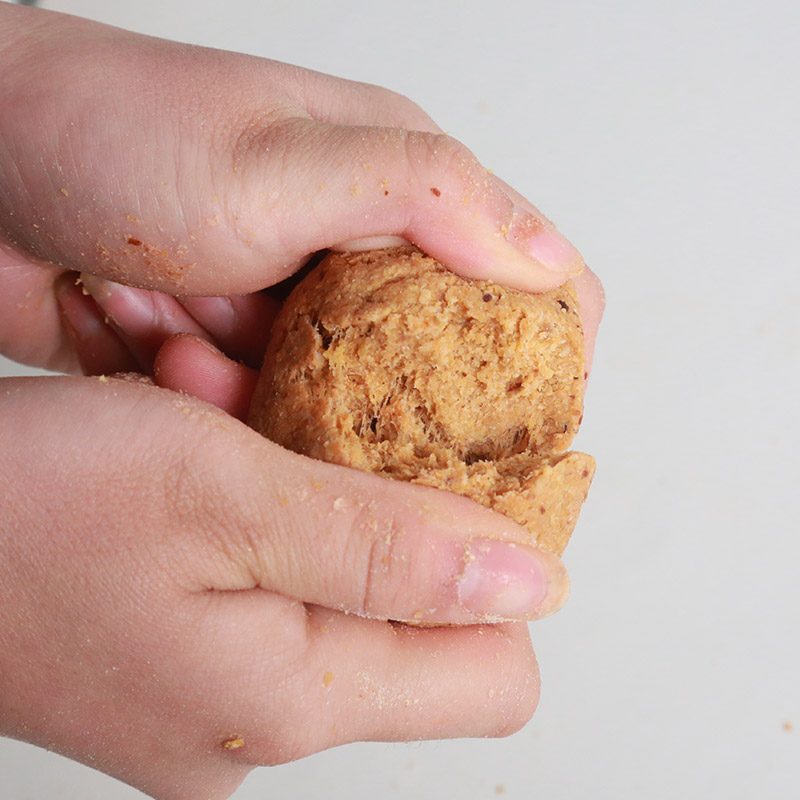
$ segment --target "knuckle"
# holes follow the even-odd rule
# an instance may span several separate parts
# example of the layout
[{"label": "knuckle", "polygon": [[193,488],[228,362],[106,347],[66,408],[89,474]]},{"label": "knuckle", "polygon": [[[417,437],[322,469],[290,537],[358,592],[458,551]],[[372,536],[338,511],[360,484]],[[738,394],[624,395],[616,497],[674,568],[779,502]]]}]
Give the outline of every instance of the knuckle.
[{"label": "knuckle", "polygon": [[[223,121],[213,137],[210,165],[211,183],[219,197],[225,197],[226,201],[212,218],[215,226],[221,224],[251,251],[257,230],[259,240],[272,243],[270,251],[280,263],[300,257],[292,215],[299,205],[295,192],[307,174],[307,164],[318,149],[326,145],[320,138],[320,127],[305,114],[292,107],[286,106],[251,114],[232,123]],[[243,224],[243,220],[252,218],[255,212],[259,227]]]},{"label": "knuckle", "polygon": [[419,181],[434,180],[430,187],[442,194],[446,188],[489,180],[486,172],[469,148],[461,142],[448,134],[411,131],[406,136],[407,160],[411,171]]},{"label": "knuckle", "polygon": [[411,130],[438,130],[438,127],[427,113],[415,102],[403,94],[387,89],[375,87],[378,91],[377,99],[386,112],[381,116],[391,116],[395,126]]},{"label": "knuckle", "polygon": [[413,548],[409,546],[409,534],[393,514],[377,524],[362,518],[356,521],[351,536],[354,540],[363,540],[367,531],[370,538],[361,585],[361,598],[359,612],[369,617],[386,617],[392,608],[392,616],[403,617],[407,608],[408,598],[414,596],[413,587],[417,561]]},{"label": "knuckle", "polygon": [[228,161],[228,165],[236,171],[239,167],[250,162],[254,158],[269,152],[269,147],[276,130],[281,124],[297,115],[297,109],[288,102],[286,104],[274,103],[266,107],[254,108],[248,107],[237,111],[233,108],[226,108],[227,113],[220,116],[211,132],[211,151],[218,157]]}]

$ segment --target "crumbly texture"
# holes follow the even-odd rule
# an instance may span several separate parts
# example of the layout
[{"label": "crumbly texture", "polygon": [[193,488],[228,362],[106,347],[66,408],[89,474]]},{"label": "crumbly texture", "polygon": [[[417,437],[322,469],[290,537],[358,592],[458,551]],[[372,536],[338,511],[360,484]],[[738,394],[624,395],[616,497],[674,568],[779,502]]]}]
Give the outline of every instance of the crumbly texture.
[{"label": "crumbly texture", "polygon": [[396,248],[359,253],[331,254],[300,283],[287,300],[275,324],[248,422],[264,435],[287,448],[315,458],[461,494],[510,517],[527,528],[539,545],[561,555],[571,534],[594,472],[594,459],[584,453],[565,453],[581,422],[584,375],[583,334],[574,287],[569,283],[547,294],[532,295],[484,281],[462,279],[414,248]]}]

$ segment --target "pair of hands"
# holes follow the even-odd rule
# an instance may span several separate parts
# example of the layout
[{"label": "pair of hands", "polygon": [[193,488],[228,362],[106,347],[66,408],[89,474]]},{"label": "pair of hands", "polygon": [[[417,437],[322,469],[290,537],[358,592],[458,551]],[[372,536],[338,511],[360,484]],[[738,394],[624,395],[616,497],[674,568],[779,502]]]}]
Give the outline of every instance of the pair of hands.
[{"label": "pair of hands", "polygon": [[[0,350],[18,361],[92,375],[134,371],[150,378],[5,379],[0,386],[0,473],[6,490],[0,520],[0,731],[82,760],[164,800],[228,796],[254,765],[281,763],[344,742],[503,735],[526,723],[538,700],[538,674],[525,623],[502,620],[532,620],[560,608],[569,588],[560,560],[525,544],[527,536],[517,525],[459,497],[311,461],[267,442],[242,424],[268,327],[280,303],[264,289],[287,278],[323,247],[372,247],[402,236],[460,273],[535,291],[551,288],[582,269],[581,257],[536,209],[481,166],[472,154],[407,99],[387,91],[259,59],[151,39],[69,17],[2,4],[0,15]],[[590,352],[602,306],[599,285],[587,269],[577,277]],[[449,627],[411,627],[386,620],[455,623]]]}]

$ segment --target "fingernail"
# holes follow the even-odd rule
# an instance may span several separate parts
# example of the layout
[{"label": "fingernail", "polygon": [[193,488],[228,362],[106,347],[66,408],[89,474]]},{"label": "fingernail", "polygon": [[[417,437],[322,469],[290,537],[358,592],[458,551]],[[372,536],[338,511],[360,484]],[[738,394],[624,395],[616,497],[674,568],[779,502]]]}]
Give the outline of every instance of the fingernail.
[{"label": "fingernail", "polygon": [[508,228],[508,241],[521,251],[538,262],[546,270],[567,275],[578,275],[585,266],[581,253],[548,220],[538,217],[523,209],[516,207],[512,216],[511,223]]},{"label": "fingernail", "polygon": [[460,605],[466,610],[490,619],[536,619],[555,612],[563,606],[569,594],[569,582],[566,570],[559,559],[548,552],[509,542],[482,540],[469,543],[465,555],[465,569],[458,582],[458,596]]}]

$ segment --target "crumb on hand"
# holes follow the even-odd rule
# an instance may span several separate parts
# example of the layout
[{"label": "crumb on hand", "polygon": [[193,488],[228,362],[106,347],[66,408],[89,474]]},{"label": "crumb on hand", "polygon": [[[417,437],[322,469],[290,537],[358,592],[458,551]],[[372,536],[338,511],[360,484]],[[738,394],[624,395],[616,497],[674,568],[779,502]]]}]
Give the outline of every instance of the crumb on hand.
[{"label": "crumb on hand", "polygon": [[231,750],[240,748],[244,746],[245,740],[240,736],[236,736],[222,742],[223,749],[227,750]]}]

